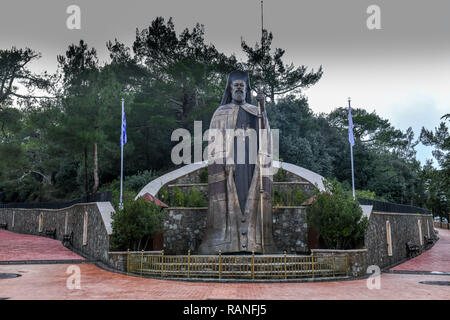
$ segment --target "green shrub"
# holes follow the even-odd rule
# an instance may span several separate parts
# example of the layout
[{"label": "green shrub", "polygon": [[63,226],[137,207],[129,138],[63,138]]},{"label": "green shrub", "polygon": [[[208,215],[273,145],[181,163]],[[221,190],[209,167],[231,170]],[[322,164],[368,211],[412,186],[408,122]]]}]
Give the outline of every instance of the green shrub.
[{"label": "green shrub", "polygon": [[180,189],[178,186],[175,186],[173,190],[173,202],[171,202],[171,206],[176,207],[184,207],[185,205],[185,195]]},{"label": "green shrub", "polygon": [[349,249],[357,247],[364,238],[365,231],[368,225],[368,219],[363,214],[358,202],[353,200],[351,195],[346,192],[335,178],[332,182],[324,181],[325,188],[325,192],[321,193],[316,192],[316,196],[315,200],[307,209],[307,219],[308,225],[315,229],[324,241],[327,247],[331,249]]},{"label": "green shrub", "polygon": [[[287,180],[286,170],[282,169],[284,168],[279,168],[273,178],[274,181],[279,182],[286,182]],[[281,163],[281,160],[280,161]]]},{"label": "green shrub", "polygon": [[165,186],[163,187],[162,187],[158,193],[157,198],[166,204],[170,206],[169,198],[169,194],[168,190]]},{"label": "green shrub", "polygon": [[194,186],[188,191],[183,191],[176,185],[171,192],[167,192],[168,200],[167,204],[171,207],[204,207],[206,204],[203,193]]},{"label": "green shrub", "polygon": [[205,205],[203,194],[194,186],[188,194],[186,198],[184,199],[186,200],[185,207],[204,207]]},{"label": "green shrub", "polygon": [[145,199],[139,198],[136,201],[128,199],[124,202],[124,206],[123,210],[117,210],[112,215],[113,220],[112,225],[113,233],[111,237],[111,245],[114,250],[125,250],[130,249],[134,251],[143,250],[145,249],[152,235],[162,231],[163,227],[163,222],[164,212],[152,202],[148,203]]},{"label": "green shrub", "polygon": [[200,183],[208,183],[208,167],[201,169],[199,176],[200,178]]},{"label": "green shrub", "polygon": [[280,190],[276,189],[274,191],[273,202],[274,206],[283,206],[285,202],[283,197],[284,193]]},{"label": "green shrub", "polygon": [[[375,200],[382,201],[388,201],[384,198],[379,196],[377,196],[375,192],[368,190],[360,190],[356,189],[355,192],[355,197],[358,198]],[[347,191],[350,196],[353,197],[352,189],[349,183],[344,184],[346,185],[342,184],[344,190]]]},{"label": "green shrub", "polygon": [[275,206],[301,206],[303,202],[304,202],[310,197],[299,187],[295,187],[297,188],[290,188],[286,190],[280,189],[282,190],[276,189],[274,191],[273,202]]},{"label": "green shrub", "polygon": [[358,198],[371,199],[375,199],[376,195],[374,194],[376,193],[369,190],[355,190],[355,197]]},{"label": "green shrub", "polygon": [[309,196],[305,193],[303,191],[300,187],[298,187],[294,190],[293,201],[293,206],[299,206],[309,198]]}]

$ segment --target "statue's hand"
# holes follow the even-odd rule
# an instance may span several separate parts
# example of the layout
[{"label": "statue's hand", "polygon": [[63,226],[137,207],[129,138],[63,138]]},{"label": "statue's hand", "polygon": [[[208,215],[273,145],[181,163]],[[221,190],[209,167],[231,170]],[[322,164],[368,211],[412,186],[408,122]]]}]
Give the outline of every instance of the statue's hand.
[{"label": "statue's hand", "polygon": [[233,174],[234,173],[234,169],[233,165],[229,164],[226,164],[225,167],[225,174],[228,178],[229,174]]}]

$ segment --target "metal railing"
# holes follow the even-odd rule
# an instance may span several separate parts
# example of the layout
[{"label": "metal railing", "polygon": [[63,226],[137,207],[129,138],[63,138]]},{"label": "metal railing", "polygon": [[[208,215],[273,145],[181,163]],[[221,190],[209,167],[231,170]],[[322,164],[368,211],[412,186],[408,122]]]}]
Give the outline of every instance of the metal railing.
[{"label": "metal railing", "polygon": [[111,201],[112,195],[112,191],[107,191],[99,193],[85,195],[77,199],[71,201],[63,202],[38,202],[16,203],[0,203],[0,208],[11,208],[34,209],[60,209],[67,208],[73,205],[80,203],[103,202],[107,202]]},{"label": "metal railing", "polygon": [[165,255],[163,250],[160,254],[146,254],[142,252],[127,252],[127,271],[131,273],[166,278],[209,279],[246,279],[250,280],[277,279],[285,279],[344,276],[349,276],[349,265],[348,256],[336,255],[289,255],[285,253],[280,255],[243,255],[224,255],[220,253],[216,255],[191,255],[189,250],[188,255]]},{"label": "metal railing", "polygon": [[373,205],[373,211],[377,211],[397,213],[411,213],[422,214],[426,215],[432,212],[424,208],[416,207],[415,206],[398,204],[387,202],[370,199],[358,198],[358,202],[362,205]]}]

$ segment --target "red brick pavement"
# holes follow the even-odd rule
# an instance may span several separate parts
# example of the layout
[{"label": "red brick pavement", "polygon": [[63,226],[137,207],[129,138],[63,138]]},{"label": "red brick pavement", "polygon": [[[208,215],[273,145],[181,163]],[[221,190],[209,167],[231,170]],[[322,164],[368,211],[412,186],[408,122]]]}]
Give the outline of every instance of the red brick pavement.
[{"label": "red brick pavement", "polygon": [[396,271],[429,271],[446,272],[450,272],[450,230],[442,229],[438,229],[440,237],[440,240],[429,250],[420,255],[409,260],[404,263],[390,269]]},{"label": "red brick pavement", "polygon": [[[74,274],[67,273],[69,264],[53,264],[49,265],[0,265],[0,273],[18,273],[23,276],[12,279],[0,279],[0,298],[21,299],[161,299],[199,300],[204,299],[287,299],[292,300],[329,299],[361,299],[366,300],[397,299],[420,299],[424,300],[437,299],[450,300],[450,286],[444,286],[421,284],[420,281],[450,281],[450,276],[438,275],[403,274],[385,273],[381,274],[380,289],[368,289],[366,279],[347,281],[304,283],[206,283],[173,281],[143,278],[119,274],[103,270],[92,264],[79,264],[75,266],[80,268],[81,289],[68,289],[67,282]],[[48,252],[36,244],[47,245],[52,244],[57,249],[67,254],[64,247],[56,245],[55,241],[50,239],[12,234],[8,232],[0,232],[0,256],[17,259],[31,256],[40,259],[54,257],[54,252]],[[447,270],[448,244],[450,233],[440,230],[441,240],[433,247],[434,253],[427,256],[434,261],[420,264],[420,258],[411,268],[419,269],[423,265],[428,269],[431,264],[439,270]],[[2,248],[12,250],[13,254],[7,255]],[[37,253],[33,256],[28,252],[34,247]],[[10,241],[9,246],[3,243],[3,239]],[[23,249],[14,254],[16,247]],[[444,261],[442,268],[439,261]],[[15,238],[17,242],[11,242]]]},{"label": "red brick pavement", "polygon": [[31,235],[19,234],[4,230],[0,230],[0,261],[35,260],[61,260],[84,259],[62,245],[61,241],[56,240],[49,238]]},{"label": "red brick pavement", "polygon": [[81,276],[81,289],[68,289],[66,284],[70,274],[65,273],[70,265],[54,264],[52,265],[0,265],[0,273],[19,273],[23,275],[17,278],[0,280],[0,298],[22,299],[139,299],[162,300],[174,299],[183,300],[228,299],[261,299],[268,300],[277,299],[300,300],[325,299],[329,300],[342,299],[362,300],[401,299],[441,299],[448,300],[450,296],[450,287],[421,284],[418,281],[450,281],[450,276],[418,275],[385,273],[381,275],[381,288],[369,290],[366,285],[367,279],[350,281],[305,283],[199,283],[142,278],[113,273],[98,268],[91,264],[78,264]]}]

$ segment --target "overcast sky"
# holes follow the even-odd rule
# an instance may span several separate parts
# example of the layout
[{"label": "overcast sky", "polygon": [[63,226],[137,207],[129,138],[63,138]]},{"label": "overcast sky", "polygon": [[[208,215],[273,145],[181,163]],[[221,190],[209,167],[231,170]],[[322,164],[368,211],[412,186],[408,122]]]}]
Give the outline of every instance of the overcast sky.
[{"label": "overcast sky", "polygon": [[[450,111],[450,93],[448,89],[450,82],[450,0],[421,1],[417,0],[376,1],[356,0],[327,1],[321,0],[264,0],[264,26],[274,34],[273,46],[286,49],[285,62],[292,62],[297,65],[303,64],[315,70],[322,64],[324,72],[322,79],[305,93],[314,112],[329,112],[339,106],[346,106],[348,97],[352,97],[352,106],[376,111],[379,115],[390,120],[395,127],[405,130],[411,126],[418,137],[422,126],[432,129],[439,125],[439,118]],[[136,27],[143,30],[156,16],[173,17],[177,32],[187,27],[192,28],[197,21],[205,25],[207,42],[213,43],[220,51],[243,58],[240,46],[241,35],[252,46],[260,37],[260,0],[186,0],[182,1],[168,0],[87,1],[47,0],[0,0],[0,48],[29,47],[42,53],[43,57],[32,66],[33,71],[47,70],[51,72],[56,71],[56,55],[64,53],[70,43],[77,43],[81,38],[97,49],[101,60],[107,60],[106,41],[116,38],[130,46],[134,40]],[[65,26],[68,15],[65,11],[69,5],[78,5],[81,10],[81,30],[70,30]],[[366,11],[370,5],[378,5],[381,10],[381,30],[368,30],[366,21],[370,15]],[[432,158],[431,149],[418,145],[418,159],[423,163],[428,158]]]}]

